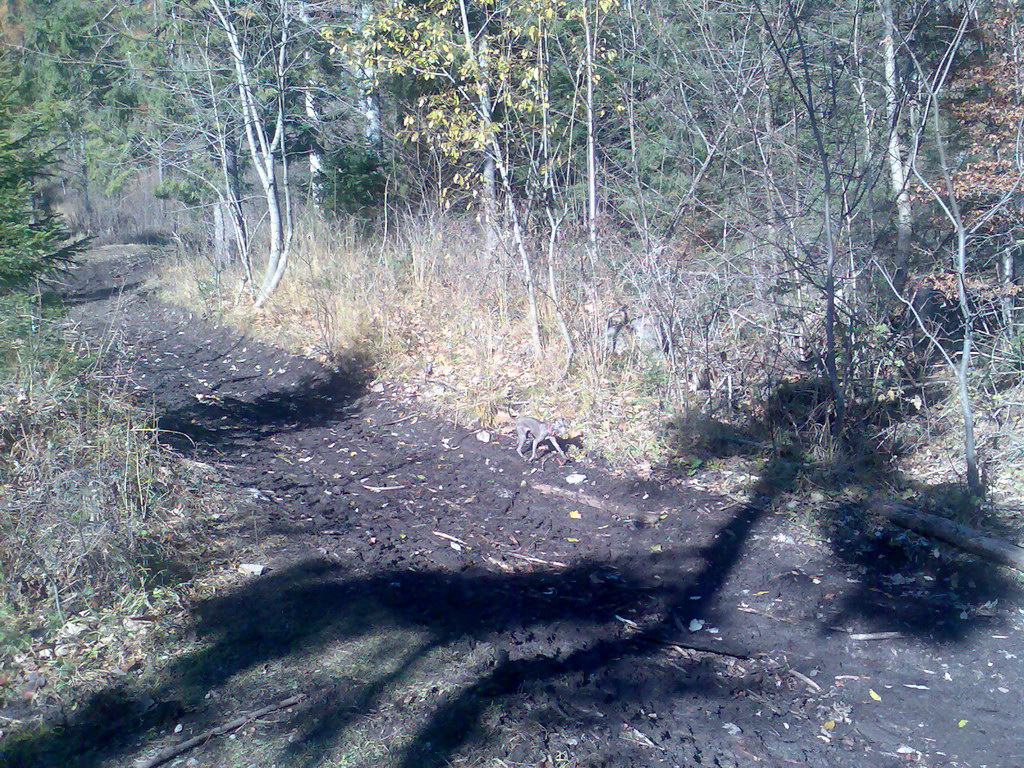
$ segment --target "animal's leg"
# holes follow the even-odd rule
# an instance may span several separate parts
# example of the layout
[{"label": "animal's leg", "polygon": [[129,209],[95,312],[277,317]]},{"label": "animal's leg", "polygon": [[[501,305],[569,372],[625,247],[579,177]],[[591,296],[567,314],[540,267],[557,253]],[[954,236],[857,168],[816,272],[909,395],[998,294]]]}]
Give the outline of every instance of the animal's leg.
[{"label": "animal's leg", "polygon": [[532,450],[530,460],[531,462],[535,459],[537,454],[537,450],[541,443],[543,442],[544,438],[534,435],[533,438]]},{"label": "animal's leg", "polygon": [[567,459],[567,455],[561,447],[558,441],[554,435],[549,435],[547,439],[553,445],[556,450],[563,458]]},{"label": "animal's leg", "polygon": [[517,429],[518,442],[517,447],[517,452],[522,458],[523,454],[523,450],[522,450],[525,445],[527,432],[525,430]]}]

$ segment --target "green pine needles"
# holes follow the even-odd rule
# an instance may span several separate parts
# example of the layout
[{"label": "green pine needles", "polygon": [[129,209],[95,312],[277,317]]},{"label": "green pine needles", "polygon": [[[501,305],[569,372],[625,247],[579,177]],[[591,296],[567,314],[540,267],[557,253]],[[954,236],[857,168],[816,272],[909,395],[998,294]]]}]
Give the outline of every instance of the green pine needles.
[{"label": "green pine needles", "polygon": [[41,121],[35,120],[17,104],[11,68],[0,63],[0,291],[10,290],[52,274],[67,266],[82,249],[85,242],[68,242],[68,234],[59,216],[51,212],[36,209],[33,203],[33,183],[45,176],[47,167],[53,160],[53,150],[45,147],[47,130]]}]

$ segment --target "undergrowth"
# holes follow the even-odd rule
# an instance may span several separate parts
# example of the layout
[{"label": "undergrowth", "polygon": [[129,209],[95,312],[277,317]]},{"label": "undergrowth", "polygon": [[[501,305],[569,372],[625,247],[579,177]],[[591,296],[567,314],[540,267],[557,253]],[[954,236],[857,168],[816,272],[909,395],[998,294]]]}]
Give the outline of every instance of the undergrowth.
[{"label": "undergrowth", "polygon": [[[603,262],[589,267],[570,241],[561,245],[555,266],[561,310],[572,333],[574,356],[571,366],[547,287],[546,263],[540,256],[535,264],[545,349],[533,355],[520,270],[514,253],[485,253],[481,234],[473,224],[437,217],[398,222],[389,233],[369,235],[310,215],[301,222],[291,266],[273,299],[260,311],[253,310],[239,263],[220,273],[205,253],[185,252],[165,264],[161,281],[164,298],[226,318],[274,342],[330,362],[369,357],[381,375],[403,383],[439,413],[462,424],[511,431],[508,421],[522,413],[545,418],[566,417],[587,452],[645,471],[660,464],[685,477],[726,463],[744,476],[780,451],[796,447],[813,467],[833,466],[837,477],[860,472],[868,483],[892,486],[908,468],[921,481],[954,482],[961,448],[954,389],[942,365],[907,373],[914,339],[900,337],[882,316],[872,330],[885,338],[843,342],[856,356],[848,413],[852,440],[841,446],[830,435],[831,404],[821,372],[808,369],[803,339],[785,329],[793,311],[776,297],[773,279],[736,258],[726,265],[709,256],[685,254],[686,270],[668,275],[669,254],[628,254],[626,245],[606,244]],[[634,333],[613,351],[608,348],[608,323],[625,306],[632,317],[669,317],[675,346],[667,355]],[[1020,454],[1020,444],[1007,429],[1013,418],[996,414],[978,397],[979,428],[986,439],[1003,446],[1002,457]],[[989,480],[1016,477],[1015,462]],[[822,479],[804,478],[817,488]]]},{"label": "undergrowth", "polygon": [[[12,294],[0,297],[0,705],[54,703],[87,683],[123,674],[146,656],[139,640],[160,624],[157,617],[181,602],[180,589],[209,554],[206,527],[217,498],[208,468],[172,455],[158,444],[154,416],[130,403],[115,378],[104,374],[98,363],[102,351],[71,344],[62,328],[59,305],[39,296]],[[147,617],[130,627],[132,617]]]},{"label": "undergrowth", "polygon": [[[665,399],[664,363],[639,352],[611,360],[594,342],[603,330],[603,311],[575,297],[568,297],[562,307],[584,338],[578,341],[576,363],[567,371],[566,348],[555,330],[548,332],[541,356],[534,356],[522,304],[520,279],[508,255],[481,256],[479,232],[447,221],[404,227],[401,234],[379,240],[318,220],[306,220],[288,270],[272,301],[256,312],[242,283],[245,271],[237,264],[219,275],[204,254],[185,253],[164,262],[160,282],[163,297],[175,303],[202,308],[271,341],[330,363],[343,364],[348,357],[371,358],[375,369],[386,378],[407,383],[439,413],[463,425],[505,429],[512,418],[525,413],[544,419],[565,418],[572,433],[585,435],[585,450],[618,459],[641,461],[664,452],[666,444],[658,407]],[[545,329],[557,328],[552,307],[545,302],[541,309]]]}]

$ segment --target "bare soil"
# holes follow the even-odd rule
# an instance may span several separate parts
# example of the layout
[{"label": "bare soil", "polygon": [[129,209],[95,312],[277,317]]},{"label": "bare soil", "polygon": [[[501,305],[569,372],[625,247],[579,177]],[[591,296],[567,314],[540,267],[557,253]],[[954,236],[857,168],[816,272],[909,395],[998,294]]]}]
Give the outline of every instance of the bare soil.
[{"label": "bare soil", "polygon": [[[141,401],[156,404],[164,439],[197,460],[216,465],[253,501],[251,517],[224,523],[241,561],[267,565],[263,576],[235,576],[233,585],[191,607],[191,624],[180,628],[183,652],[61,714],[51,712],[49,728],[21,735],[0,761],[10,765],[121,766],[297,692],[306,699],[182,753],[176,764],[210,766],[402,766],[665,766],[1024,767],[1020,696],[1024,653],[1019,585],[1007,572],[906,532],[880,526],[853,502],[821,502],[822,535],[811,536],[768,504],[776,488],[767,479],[753,483],[748,504],[696,492],[668,477],[645,480],[619,476],[594,462],[526,462],[515,454],[512,434],[491,434],[488,441],[426,415],[411,385],[373,385],[366,369],[338,372],[162,303],[143,291],[151,256],[113,249],[83,264],[68,299],[81,334],[110,344],[109,363],[132,378]],[[587,494],[601,505],[549,492],[543,485]]]}]

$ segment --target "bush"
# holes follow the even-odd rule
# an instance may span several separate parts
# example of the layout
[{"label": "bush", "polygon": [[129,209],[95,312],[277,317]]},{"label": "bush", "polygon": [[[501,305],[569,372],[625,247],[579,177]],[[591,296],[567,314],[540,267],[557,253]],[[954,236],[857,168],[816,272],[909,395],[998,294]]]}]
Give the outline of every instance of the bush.
[{"label": "bush", "polygon": [[379,157],[372,151],[357,146],[340,148],[324,157],[324,167],[319,180],[323,208],[337,215],[347,213],[358,213],[382,204],[386,186],[386,180]]}]

